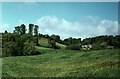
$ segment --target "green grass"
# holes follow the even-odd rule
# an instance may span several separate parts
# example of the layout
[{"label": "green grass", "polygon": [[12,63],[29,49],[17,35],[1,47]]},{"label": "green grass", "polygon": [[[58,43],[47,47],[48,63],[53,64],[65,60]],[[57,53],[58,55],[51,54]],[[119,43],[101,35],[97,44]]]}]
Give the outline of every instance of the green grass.
[{"label": "green grass", "polygon": [[[45,46],[43,47],[50,45],[48,43],[48,39],[46,38],[41,37],[39,40],[39,44],[42,46]],[[60,47],[61,49],[65,49],[66,47],[66,45],[62,44],[56,42],[56,45]]]},{"label": "green grass", "polygon": [[99,50],[93,51],[86,51],[88,52],[81,51],[77,51],[65,50],[61,49],[55,50],[47,48],[40,47],[36,47],[36,49],[44,53],[40,54],[42,55],[28,56],[23,56],[11,57],[7,57],[3,59],[3,76],[6,77],[92,77],[114,77],[118,76],[118,52],[120,49]]},{"label": "green grass", "polygon": [[56,42],[56,44],[58,47],[59,45],[61,49],[65,49],[66,47],[67,46]]},{"label": "green grass", "polygon": [[39,40],[39,44],[42,46],[48,46],[48,39],[41,37]]}]

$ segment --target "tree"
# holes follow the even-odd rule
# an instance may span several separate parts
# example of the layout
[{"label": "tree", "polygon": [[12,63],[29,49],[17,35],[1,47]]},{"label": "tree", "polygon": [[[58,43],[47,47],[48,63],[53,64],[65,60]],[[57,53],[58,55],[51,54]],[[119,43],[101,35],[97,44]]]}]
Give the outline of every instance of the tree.
[{"label": "tree", "polygon": [[74,45],[70,45],[66,47],[66,49],[73,50],[80,50],[80,45],[78,45],[72,44]]},{"label": "tree", "polygon": [[48,45],[49,43],[48,47],[50,47],[54,49],[60,49],[60,47],[56,45],[56,44],[55,40],[54,40],[50,38],[48,40]]},{"label": "tree", "polygon": [[52,46],[50,47],[55,48],[56,44],[55,40],[52,40],[51,38],[47,40],[49,41],[48,42],[49,46]]},{"label": "tree", "polygon": [[34,24],[29,24],[29,34],[32,35],[33,35],[33,30]]},{"label": "tree", "polygon": [[37,35],[38,35],[38,31],[39,27],[38,25],[35,25],[34,30],[34,34]]},{"label": "tree", "polygon": [[49,38],[49,35],[47,34],[44,35],[45,38]]},{"label": "tree", "polygon": [[102,42],[101,45],[102,48],[106,48],[107,47],[107,43],[106,42]]},{"label": "tree", "polygon": [[16,26],[15,29],[15,31],[14,32],[18,34],[20,34],[20,26]]},{"label": "tree", "polygon": [[31,51],[34,51],[34,48],[36,41],[39,41],[34,38],[29,34],[20,35],[15,33],[5,33],[1,36],[3,37],[2,40],[2,47],[3,51],[2,55],[5,56],[20,56],[27,55],[31,55]]},{"label": "tree", "polygon": [[80,44],[81,42],[81,38],[76,39],[78,38],[72,38],[72,44]]},{"label": "tree", "polygon": [[8,33],[6,29],[4,33]]},{"label": "tree", "polygon": [[61,41],[60,40],[60,36],[58,35],[54,35],[54,34],[49,37],[57,42]]},{"label": "tree", "polygon": [[20,34],[22,35],[26,33],[26,26],[23,24],[21,24],[20,29]]}]

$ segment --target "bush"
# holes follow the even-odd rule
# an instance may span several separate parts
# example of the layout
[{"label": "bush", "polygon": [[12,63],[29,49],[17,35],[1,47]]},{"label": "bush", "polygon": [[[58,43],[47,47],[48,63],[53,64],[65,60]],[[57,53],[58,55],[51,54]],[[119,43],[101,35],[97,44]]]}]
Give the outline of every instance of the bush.
[{"label": "bush", "polygon": [[105,48],[109,49],[113,49],[115,47],[111,46],[108,46]]},{"label": "bush", "polygon": [[60,47],[56,45],[56,44],[55,40],[53,40],[49,39],[48,42],[49,45],[47,47],[55,49],[60,49]]},{"label": "bush", "polygon": [[44,47],[48,48],[59,49],[60,49],[60,46],[56,45],[53,47],[52,45],[48,45]]},{"label": "bush", "polygon": [[35,48],[33,44],[31,43],[26,42],[24,43],[23,54],[24,56],[29,55],[31,55],[31,51],[35,50]]},{"label": "bush", "polygon": [[80,45],[70,45],[66,47],[66,49],[75,50],[80,50]]},{"label": "bush", "polygon": [[23,47],[22,43],[20,44],[16,42],[8,42],[4,45],[3,50],[3,51],[2,55],[6,57],[7,56],[18,56],[22,55],[23,51]]},{"label": "bush", "polygon": [[57,45],[53,48],[56,49],[60,49],[60,46],[57,46]]},{"label": "bush", "polygon": [[38,51],[31,51],[31,53],[30,51],[31,55],[40,55],[42,53]]},{"label": "bush", "polygon": [[101,44],[93,44],[92,46],[92,50],[98,50],[102,49],[100,45]]},{"label": "bush", "polygon": [[2,48],[3,50],[2,55],[3,57],[14,56],[20,56],[31,55],[31,51],[34,51],[35,50],[35,46],[36,42],[35,41],[37,40],[33,40],[37,38],[34,38],[31,36],[27,34],[19,36],[20,35],[14,34],[9,33],[7,34],[3,34],[2,44]]},{"label": "bush", "polygon": [[107,47],[107,43],[106,42],[102,42],[101,44],[101,48],[105,49]]}]

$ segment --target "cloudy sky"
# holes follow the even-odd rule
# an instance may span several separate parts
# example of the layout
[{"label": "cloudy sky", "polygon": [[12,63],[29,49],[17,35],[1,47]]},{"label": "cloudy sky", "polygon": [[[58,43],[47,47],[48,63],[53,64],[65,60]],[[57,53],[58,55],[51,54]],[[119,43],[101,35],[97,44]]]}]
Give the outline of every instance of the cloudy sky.
[{"label": "cloudy sky", "polygon": [[101,35],[114,35],[118,34],[118,3],[116,2],[3,2],[2,5],[2,24],[0,28],[0,32],[4,32],[4,30],[9,30],[7,31],[12,32],[15,26],[19,25],[23,23],[26,24],[26,25],[28,29],[28,24],[31,23],[36,24],[40,26],[39,31],[39,32],[43,34],[47,34],[51,35],[52,34],[56,34],[60,35],[62,39],[70,37],[79,37],[83,38],[96,36]]}]

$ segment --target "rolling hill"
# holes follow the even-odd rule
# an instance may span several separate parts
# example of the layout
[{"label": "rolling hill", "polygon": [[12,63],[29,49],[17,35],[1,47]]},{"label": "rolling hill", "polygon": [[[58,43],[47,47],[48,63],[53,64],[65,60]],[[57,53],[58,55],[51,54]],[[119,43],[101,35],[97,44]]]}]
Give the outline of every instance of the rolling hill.
[{"label": "rolling hill", "polygon": [[[5,57],[3,60],[3,77],[117,77],[118,75],[118,51],[120,51],[120,49],[99,50],[95,51],[86,51],[88,52],[81,51],[67,50],[61,49],[53,50],[53,49],[36,46],[37,50],[38,50],[44,53],[40,54],[42,55],[26,56],[9,57]],[[56,52],[57,50],[57,54]]]},{"label": "rolling hill", "polygon": [[39,41],[40,46],[35,46],[35,49],[40,52],[41,52],[41,55],[26,56],[22,56],[8,57],[3,58],[2,64],[2,76],[5,77],[118,77],[118,67],[119,63],[118,57],[118,53],[120,50],[120,49],[114,49],[96,50],[84,51],[70,50],[66,50],[66,45],[61,44],[56,42],[56,46],[57,45],[61,47],[61,49],[56,49],[46,48],[46,47],[48,44],[48,39],[46,38],[40,38]]},{"label": "rolling hill", "polygon": [[[44,46],[43,47],[50,45],[48,43],[48,39],[46,38],[41,37],[40,39],[39,37],[39,42],[40,46]],[[58,43],[57,41],[56,44],[56,45],[60,47],[61,49],[65,49],[66,47],[66,45]]]}]

